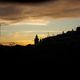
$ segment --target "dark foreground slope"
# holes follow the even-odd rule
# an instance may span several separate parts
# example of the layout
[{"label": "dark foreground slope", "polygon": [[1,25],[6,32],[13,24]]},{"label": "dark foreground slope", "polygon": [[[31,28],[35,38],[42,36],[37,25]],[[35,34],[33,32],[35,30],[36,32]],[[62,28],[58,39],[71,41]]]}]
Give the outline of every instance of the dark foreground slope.
[{"label": "dark foreground slope", "polygon": [[61,34],[53,37],[48,37],[42,40],[36,45],[30,45],[23,47],[25,46],[19,46],[17,45],[12,47],[4,46],[0,46],[0,49],[1,53],[0,51],[2,61],[5,65],[5,63],[14,64],[14,63],[17,64],[33,64],[37,63],[35,64],[41,63],[56,64],[79,64],[80,62],[80,27],[79,27],[75,30],[77,31],[70,31],[66,33]]}]

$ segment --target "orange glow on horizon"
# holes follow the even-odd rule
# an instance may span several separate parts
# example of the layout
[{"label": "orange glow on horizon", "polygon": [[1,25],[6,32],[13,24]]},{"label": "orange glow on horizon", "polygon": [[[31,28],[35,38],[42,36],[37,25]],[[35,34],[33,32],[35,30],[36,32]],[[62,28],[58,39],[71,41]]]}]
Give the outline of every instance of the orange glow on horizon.
[{"label": "orange glow on horizon", "polygon": [[28,41],[23,40],[23,41],[11,42],[5,42],[7,41],[3,42],[0,42],[1,45],[9,45],[7,46],[19,45],[25,46],[29,44],[33,44],[35,43],[31,40],[26,40]]}]

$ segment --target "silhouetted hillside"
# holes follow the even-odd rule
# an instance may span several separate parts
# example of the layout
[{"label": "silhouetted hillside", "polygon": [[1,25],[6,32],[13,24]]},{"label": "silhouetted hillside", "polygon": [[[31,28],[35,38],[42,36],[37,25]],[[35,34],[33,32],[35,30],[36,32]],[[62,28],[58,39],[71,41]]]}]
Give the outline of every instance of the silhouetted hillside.
[{"label": "silhouetted hillside", "polygon": [[61,48],[62,46],[62,49],[67,48],[65,49],[69,48],[72,49],[73,48],[77,48],[77,50],[80,46],[80,27],[79,27],[76,29],[76,31],[71,30],[73,31],[69,31],[66,33],[60,34],[56,36],[48,37],[42,40],[38,45],[39,46],[44,47],[51,48],[55,47],[53,48]]},{"label": "silhouetted hillside", "polygon": [[16,59],[15,63],[18,64],[28,64],[41,63],[45,63],[60,64],[72,64],[79,63],[80,59],[80,27],[77,27],[76,31],[69,31],[65,33],[60,34],[56,36],[53,36],[45,38],[39,41],[41,42],[38,42],[37,40],[37,44],[33,45],[23,46],[18,45],[9,47],[10,46],[0,46],[1,53],[3,57],[3,59],[5,62],[8,58],[9,60],[9,62],[12,63],[15,61],[11,61],[11,59],[16,57]]}]

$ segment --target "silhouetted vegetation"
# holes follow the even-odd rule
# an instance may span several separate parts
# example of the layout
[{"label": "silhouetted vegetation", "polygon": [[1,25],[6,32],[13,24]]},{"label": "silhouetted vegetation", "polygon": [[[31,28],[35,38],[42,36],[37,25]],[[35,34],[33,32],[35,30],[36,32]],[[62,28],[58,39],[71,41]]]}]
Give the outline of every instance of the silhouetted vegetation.
[{"label": "silhouetted vegetation", "polygon": [[17,64],[29,64],[27,63],[31,64],[34,63],[32,64],[37,63],[44,63],[59,64],[73,64],[80,63],[80,27],[77,27],[76,31],[72,30],[73,31],[69,31],[65,33],[64,32],[61,34],[56,35],[58,36],[53,36],[45,38],[39,41],[38,36],[36,36],[35,41],[35,45],[30,45],[30,44],[26,46],[22,46],[18,45],[14,46],[2,46],[1,44],[0,49],[2,56],[2,60],[4,60],[4,63],[13,63],[13,62]]}]

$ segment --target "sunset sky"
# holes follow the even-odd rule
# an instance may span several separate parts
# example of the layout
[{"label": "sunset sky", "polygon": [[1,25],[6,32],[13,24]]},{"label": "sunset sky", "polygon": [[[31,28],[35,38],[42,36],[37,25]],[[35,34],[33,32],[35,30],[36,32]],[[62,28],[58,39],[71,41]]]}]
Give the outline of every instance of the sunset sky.
[{"label": "sunset sky", "polygon": [[67,32],[66,31],[74,29],[75,30],[77,26],[80,26],[80,0],[44,0],[42,1],[38,0],[39,1],[35,0],[31,1],[33,0],[26,0],[26,2],[23,0],[23,2],[19,2],[18,0],[16,1],[2,0],[2,1],[0,0],[0,22],[2,26],[1,29],[0,43],[5,44],[9,44],[10,42],[14,42],[14,43],[22,45],[33,44],[34,38],[36,34],[38,35],[40,39],[41,39],[48,36],[48,32],[50,36],[55,35],[61,33],[63,32],[61,31],[63,31]]}]

